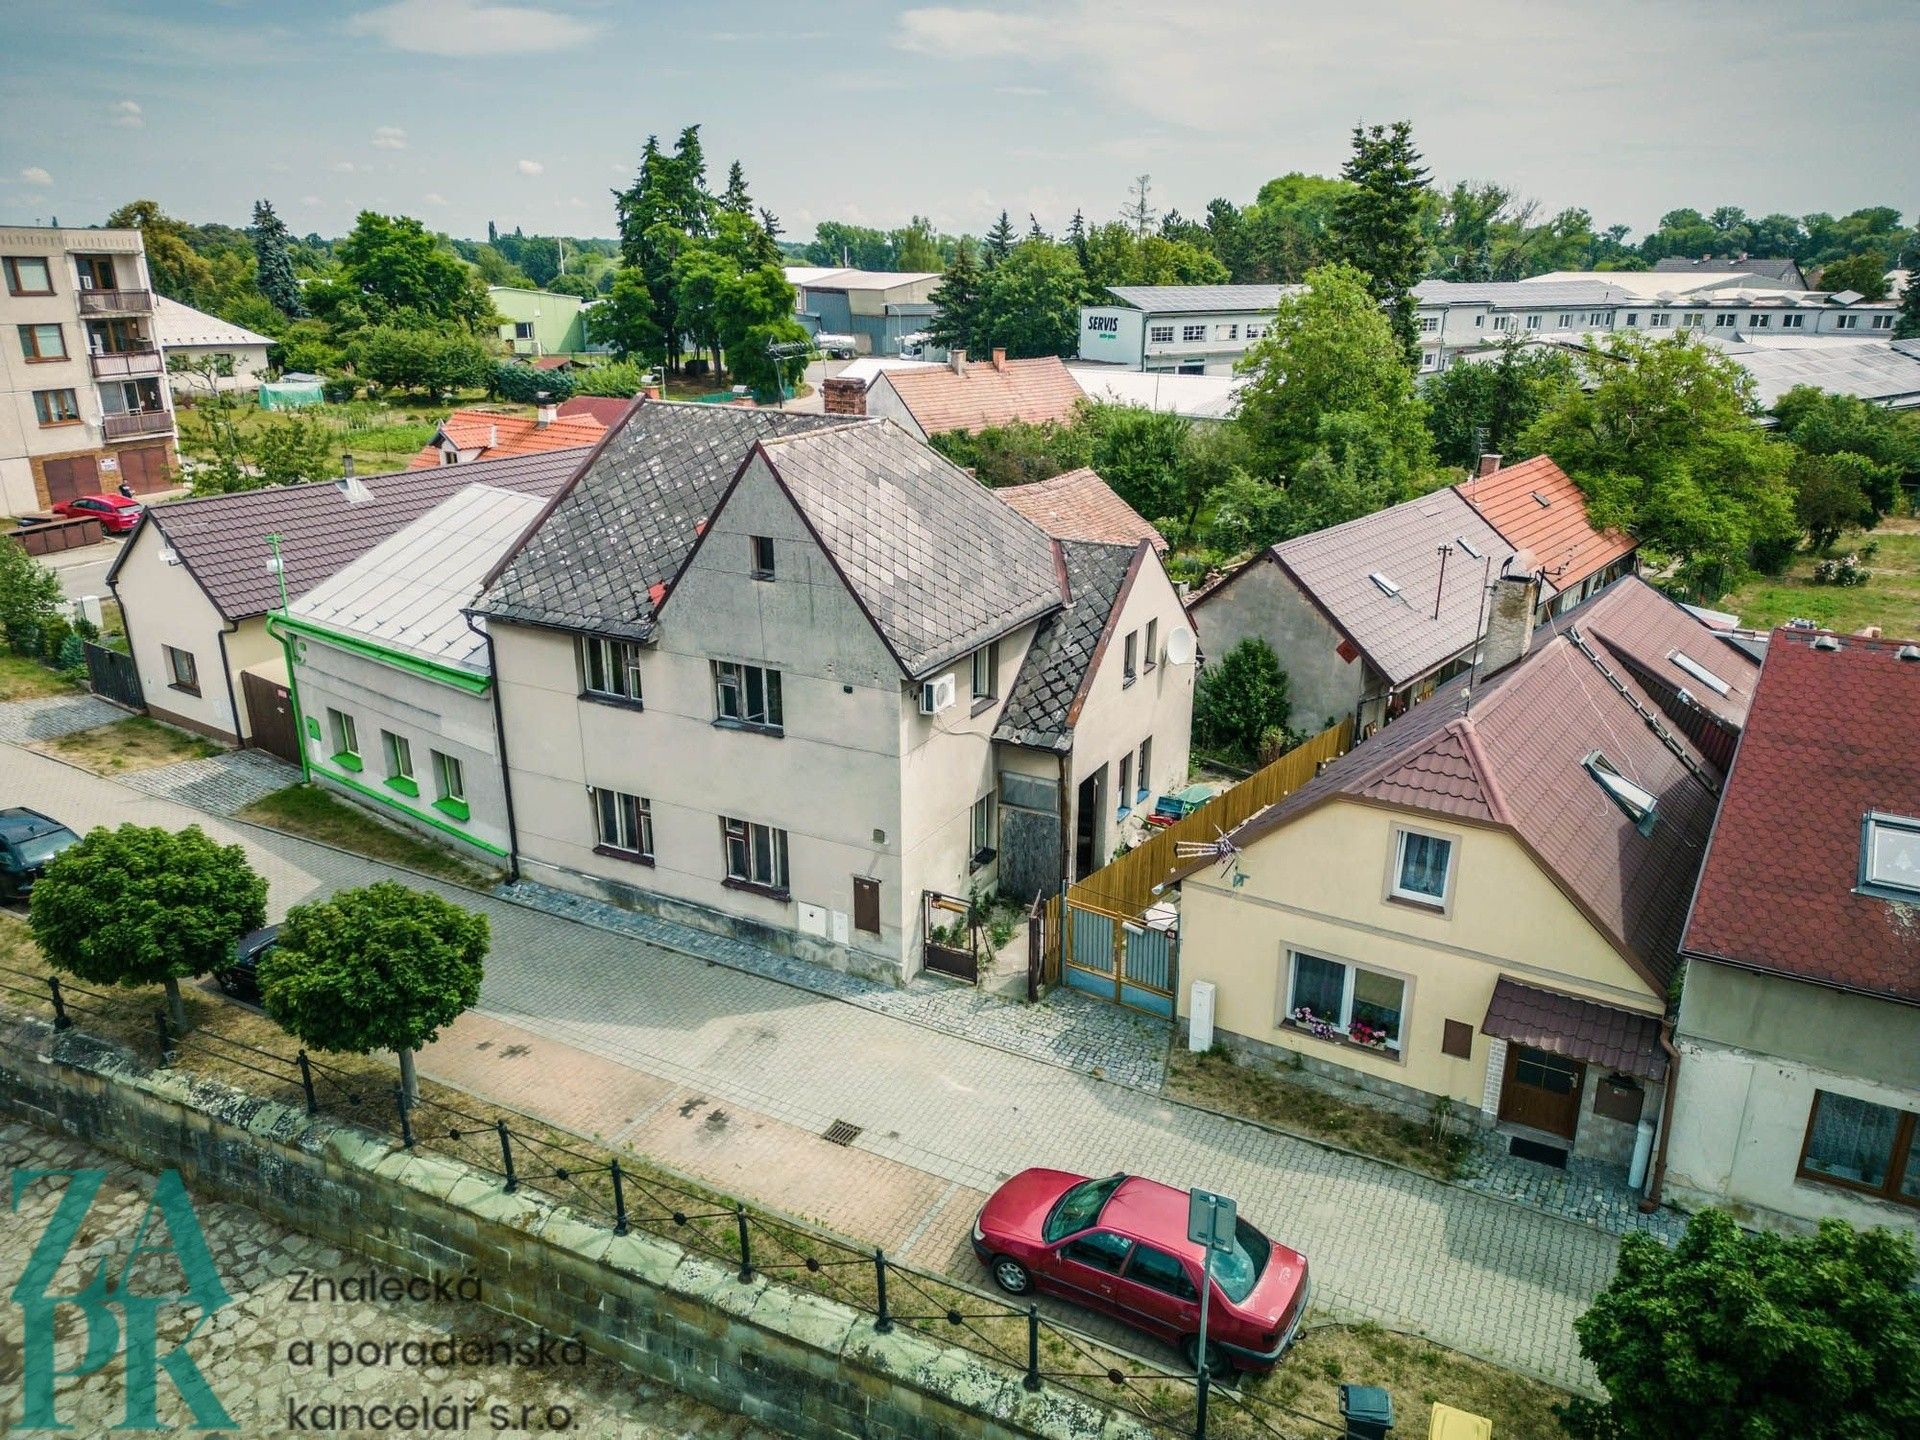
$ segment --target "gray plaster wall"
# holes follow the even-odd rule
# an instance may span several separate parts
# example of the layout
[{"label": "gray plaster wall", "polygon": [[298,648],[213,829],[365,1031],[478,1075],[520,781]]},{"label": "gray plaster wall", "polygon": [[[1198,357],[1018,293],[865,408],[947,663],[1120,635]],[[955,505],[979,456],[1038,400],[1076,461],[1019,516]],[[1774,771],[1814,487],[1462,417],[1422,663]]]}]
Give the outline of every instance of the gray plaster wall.
[{"label": "gray plaster wall", "polygon": [[1368,684],[1368,666],[1362,657],[1347,662],[1337,653],[1343,637],[1276,564],[1263,557],[1206,597],[1192,611],[1207,662],[1217,665],[1234,646],[1249,635],[1263,638],[1273,647],[1289,679],[1292,704],[1291,729],[1313,733],[1354,713]]},{"label": "gray plaster wall", "polygon": [[1722,1044],[1843,1074],[1856,1074],[1886,1084],[1920,1091],[1920,1008],[1707,962],[1695,961],[1688,964],[1676,1029],[1681,1038]]},{"label": "gray plaster wall", "polygon": [[166,1071],[148,1072],[83,1036],[28,1023],[0,1035],[0,1112],[97,1144],[148,1170],[178,1169],[195,1193],[231,1201],[401,1272],[429,1278],[479,1274],[488,1304],[711,1404],[808,1440],[935,1440],[940,1437],[987,1440],[1147,1440],[1143,1426],[1050,1387],[1029,1393],[1017,1376],[901,1325],[884,1335],[854,1309],[715,1261],[640,1231],[618,1236],[525,1189],[505,1194],[497,1178],[435,1155],[410,1153],[369,1132]]}]

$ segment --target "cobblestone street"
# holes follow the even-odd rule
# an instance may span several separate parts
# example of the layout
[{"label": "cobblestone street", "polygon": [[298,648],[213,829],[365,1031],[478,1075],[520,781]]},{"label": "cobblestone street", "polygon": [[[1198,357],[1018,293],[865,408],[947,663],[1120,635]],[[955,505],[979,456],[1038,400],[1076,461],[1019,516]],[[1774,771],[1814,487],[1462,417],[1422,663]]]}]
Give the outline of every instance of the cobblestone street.
[{"label": "cobblestone street", "polygon": [[[537,1349],[541,1335],[473,1300],[408,1299],[390,1303],[337,1297],[339,1283],[365,1278],[372,1267],[351,1255],[275,1225],[247,1208],[197,1199],[194,1207],[220,1280],[232,1299],[185,1348],[242,1436],[283,1435],[305,1428],[353,1435],[411,1427],[321,1423],[353,1418],[356,1407],[427,1405],[474,1417],[465,1427],[416,1433],[565,1433],[628,1440],[686,1437],[773,1440],[772,1433],[638,1378],[600,1358]],[[109,1172],[76,1243],[46,1291],[56,1296],[77,1291],[96,1268],[117,1277],[126,1263],[155,1178],[79,1143],[14,1122],[0,1122],[0,1151],[6,1170],[102,1168]],[[116,1356],[100,1373],[57,1381],[54,1414],[76,1437],[105,1435],[124,1418],[124,1358]],[[55,1209],[65,1183],[42,1179],[24,1188],[17,1211],[0,1230],[0,1290],[13,1287]],[[19,1422],[22,1402],[21,1309],[0,1306],[0,1435]],[[182,1270],[171,1257],[157,1257],[132,1269],[133,1293],[171,1293],[183,1288]],[[76,1368],[88,1333],[71,1307],[63,1307],[54,1351],[57,1369]],[[186,1334],[199,1311],[171,1304],[161,1311],[158,1352],[164,1356]],[[185,1426],[193,1413],[161,1372],[156,1413],[163,1426]],[[435,1354],[424,1346],[471,1341],[465,1356]],[[530,1345],[504,1364],[502,1345]],[[307,1342],[314,1348],[312,1364],[301,1364]],[[148,1234],[146,1245],[169,1243],[158,1234]]]}]

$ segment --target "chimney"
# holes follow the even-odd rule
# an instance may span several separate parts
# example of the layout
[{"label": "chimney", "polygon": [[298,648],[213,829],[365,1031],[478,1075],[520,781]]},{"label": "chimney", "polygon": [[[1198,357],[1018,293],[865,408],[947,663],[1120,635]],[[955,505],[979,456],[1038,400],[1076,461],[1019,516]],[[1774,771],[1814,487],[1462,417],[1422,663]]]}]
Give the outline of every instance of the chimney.
[{"label": "chimney", "polygon": [[355,460],[352,452],[342,452],[342,478],[353,478],[356,473]]},{"label": "chimney", "polygon": [[1004,347],[995,347],[991,352],[991,360],[993,368],[997,371],[1004,372],[1006,368],[1006,352]]},{"label": "chimney", "polygon": [[1479,672],[1483,675],[1492,675],[1518,662],[1528,653],[1540,594],[1540,583],[1529,552],[1520,551],[1510,563],[1508,571],[1496,579]]},{"label": "chimney", "polygon": [[557,406],[549,401],[538,405],[536,416],[536,428],[545,428],[553,424],[557,415]]},{"label": "chimney", "polygon": [[867,414],[866,384],[858,378],[828,377],[822,387],[824,413],[834,415],[858,416],[863,417]]},{"label": "chimney", "polygon": [[966,351],[962,348],[953,348],[949,354],[949,366],[956,375],[964,376],[966,372]]},{"label": "chimney", "polygon": [[646,386],[641,392],[642,397],[647,400],[652,401],[658,401],[661,397],[660,389],[656,386]]},{"label": "chimney", "polygon": [[1477,472],[1476,478],[1484,478],[1494,474],[1500,470],[1502,462],[1502,456],[1498,453],[1490,452],[1481,455]]},{"label": "chimney", "polygon": [[489,431],[489,435],[488,448],[496,448],[499,444],[499,436],[497,424],[490,424]]}]

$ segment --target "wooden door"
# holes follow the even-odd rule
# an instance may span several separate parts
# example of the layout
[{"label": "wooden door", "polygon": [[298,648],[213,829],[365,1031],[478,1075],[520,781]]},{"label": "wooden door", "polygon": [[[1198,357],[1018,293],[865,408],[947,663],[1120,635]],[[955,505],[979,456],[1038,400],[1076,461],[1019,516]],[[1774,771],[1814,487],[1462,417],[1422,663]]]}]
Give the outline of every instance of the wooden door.
[{"label": "wooden door", "polygon": [[95,457],[90,455],[49,458],[42,463],[49,504],[55,504],[99,491],[98,469]]},{"label": "wooden door", "polygon": [[1586,1067],[1583,1062],[1514,1043],[1509,1048],[1499,1110],[1499,1119],[1571,1140],[1575,1134]]},{"label": "wooden door", "polygon": [[251,733],[249,743],[296,765],[302,762],[293,704],[288,687],[252,672],[243,672],[241,677]]}]

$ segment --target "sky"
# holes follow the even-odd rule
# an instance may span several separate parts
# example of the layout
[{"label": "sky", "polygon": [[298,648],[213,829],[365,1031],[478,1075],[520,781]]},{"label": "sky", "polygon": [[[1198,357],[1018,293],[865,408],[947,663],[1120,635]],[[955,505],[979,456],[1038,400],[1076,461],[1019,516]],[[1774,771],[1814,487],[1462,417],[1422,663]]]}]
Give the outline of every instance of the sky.
[{"label": "sky", "polygon": [[269,197],[296,233],[344,234],[361,208],[416,215],[454,236],[483,236],[488,220],[529,233],[614,234],[610,189],[628,181],[646,136],[700,123],[715,189],[738,157],[754,194],[800,240],[823,218],[891,228],[924,213],[942,230],[982,232],[1001,208],[1056,230],[1080,207],[1092,222],[1115,218],[1135,175],[1151,174],[1153,204],[1198,216],[1215,195],[1246,203],[1265,180],[1292,170],[1335,173],[1355,125],[1407,118],[1437,180],[1501,180],[1551,212],[1574,204],[1641,234],[1673,207],[1840,213],[1873,203],[1920,211],[1913,76],[1920,71],[1920,0],[1192,0],[732,1],[701,5],[615,0],[86,0],[12,6],[0,59],[0,222],[89,224],[131,198],[150,198],[184,219],[246,225],[254,199]]}]

